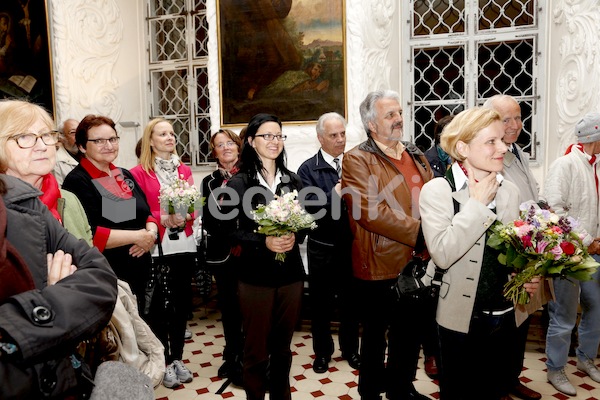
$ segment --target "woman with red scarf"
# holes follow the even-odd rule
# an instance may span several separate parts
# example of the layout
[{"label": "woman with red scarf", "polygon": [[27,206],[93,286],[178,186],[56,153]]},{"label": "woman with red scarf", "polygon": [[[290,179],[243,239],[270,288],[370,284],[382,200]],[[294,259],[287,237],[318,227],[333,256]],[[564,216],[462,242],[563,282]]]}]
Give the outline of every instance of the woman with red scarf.
[{"label": "woman with red scarf", "polygon": [[41,201],[48,207],[52,215],[71,233],[76,237],[85,239],[88,244],[92,246],[91,237],[91,230],[84,210],[78,199],[73,193],[60,189],[57,181],[52,174],[55,163],[56,147],[58,140],[58,132],[53,130],[54,122],[48,112],[38,105],[23,101],[11,100],[3,103],[3,123],[2,138],[4,145],[0,147],[0,157],[5,173],[23,180],[42,192],[40,196]]}]

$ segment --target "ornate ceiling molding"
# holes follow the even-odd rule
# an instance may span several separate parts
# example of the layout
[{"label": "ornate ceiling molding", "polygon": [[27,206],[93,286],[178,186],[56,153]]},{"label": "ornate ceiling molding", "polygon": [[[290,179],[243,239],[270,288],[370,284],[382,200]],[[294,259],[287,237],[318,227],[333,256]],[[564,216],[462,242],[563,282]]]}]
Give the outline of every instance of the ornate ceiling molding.
[{"label": "ornate ceiling molding", "polygon": [[112,73],[118,58],[123,35],[123,23],[120,9],[114,0],[70,0],[49,2],[51,6],[50,14],[53,43],[53,62],[55,97],[57,108],[57,121],[72,117],[78,118],[90,112],[109,116],[115,120],[119,120],[122,113],[122,106],[116,93],[119,83]]},{"label": "ornate ceiling molding", "polygon": [[590,110],[598,110],[599,106],[600,76],[600,41],[597,30],[600,25],[600,9],[596,0],[563,0],[557,2],[553,10],[553,22],[557,30],[561,33],[558,51],[560,55],[560,63],[557,76],[556,101],[558,113],[558,122],[557,133],[560,143],[560,150],[565,148],[574,141],[573,128],[577,121]]}]

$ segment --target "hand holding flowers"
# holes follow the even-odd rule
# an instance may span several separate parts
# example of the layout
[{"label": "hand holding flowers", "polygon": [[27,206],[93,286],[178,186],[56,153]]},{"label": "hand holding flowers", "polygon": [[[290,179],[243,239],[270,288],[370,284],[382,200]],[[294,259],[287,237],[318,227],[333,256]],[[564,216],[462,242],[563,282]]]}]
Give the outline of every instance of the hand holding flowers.
[{"label": "hand holding flowers", "polygon": [[529,300],[529,294],[524,286],[538,276],[545,277],[554,277],[564,279],[591,280],[592,275],[600,265],[588,254],[588,247],[593,241],[592,237],[582,228],[577,220],[571,217],[561,217],[547,210],[543,210],[534,205],[528,206],[522,206],[520,218],[506,225],[497,222],[492,228],[492,233],[488,239],[487,243],[490,247],[502,251],[498,258],[501,264],[516,270],[516,274],[505,286],[505,297],[518,304],[527,304]]},{"label": "hand holding flowers", "polygon": [[297,198],[298,192],[296,190],[279,196],[275,195],[273,199],[266,205],[260,205],[252,212],[254,219],[259,225],[256,232],[267,235],[267,247],[276,253],[275,259],[282,262],[285,260],[286,252],[292,249],[295,241],[293,234],[294,233],[304,229],[313,229],[317,226],[312,216],[305,211],[300,204]]},{"label": "hand holding flowers", "polygon": [[192,214],[194,211],[202,206],[204,199],[200,195],[198,188],[185,180],[182,175],[167,186],[161,186],[159,194],[159,201],[163,210],[168,214],[179,214],[185,218],[186,214]]}]

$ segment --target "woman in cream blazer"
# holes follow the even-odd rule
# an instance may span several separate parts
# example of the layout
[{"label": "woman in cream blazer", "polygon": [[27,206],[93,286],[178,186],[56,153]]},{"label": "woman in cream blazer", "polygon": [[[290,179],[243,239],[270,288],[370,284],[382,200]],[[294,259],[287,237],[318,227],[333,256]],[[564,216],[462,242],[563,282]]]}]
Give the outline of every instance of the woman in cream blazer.
[{"label": "woman in cream blazer", "polygon": [[[441,146],[455,161],[445,178],[437,178],[424,185],[420,197],[420,209],[424,236],[433,262],[445,271],[436,316],[439,327],[442,375],[440,381],[441,399],[505,399],[512,382],[506,354],[516,332],[514,305],[503,297],[503,286],[510,278],[511,271],[498,263],[496,251],[486,246],[488,230],[496,220],[507,223],[518,218],[520,201],[518,187],[502,179],[503,159],[508,147],[502,142],[504,131],[500,116],[495,110],[476,108],[459,113],[442,133]],[[482,356],[486,363],[479,368],[471,368]],[[533,292],[537,288],[537,284],[528,284]],[[458,202],[458,211],[455,215],[454,201]]]}]

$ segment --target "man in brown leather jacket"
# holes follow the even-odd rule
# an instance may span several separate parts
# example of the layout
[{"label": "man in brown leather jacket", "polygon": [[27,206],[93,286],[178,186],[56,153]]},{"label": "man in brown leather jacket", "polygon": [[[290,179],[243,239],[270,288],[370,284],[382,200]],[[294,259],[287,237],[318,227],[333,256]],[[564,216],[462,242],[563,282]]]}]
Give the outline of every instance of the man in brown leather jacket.
[{"label": "man in brown leather jacket", "polygon": [[[393,91],[376,91],[368,94],[360,106],[361,117],[368,139],[344,155],[342,178],[343,195],[349,209],[351,226],[354,236],[352,250],[353,273],[358,280],[358,293],[363,309],[361,313],[363,326],[361,354],[361,364],[358,389],[362,400],[380,399],[380,393],[386,392],[389,400],[422,399],[429,398],[417,392],[412,383],[416,372],[422,332],[425,327],[424,319],[428,311],[424,305],[412,299],[398,299],[392,288],[398,274],[411,258],[414,251],[426,253],[420,226],[418,200],[421,187],[434,176],[422,152],[413,144],[401,141],[403,134],[403,119],[399,94]],[[386,344],[388,348],[387,367],[385,361]]]}]

